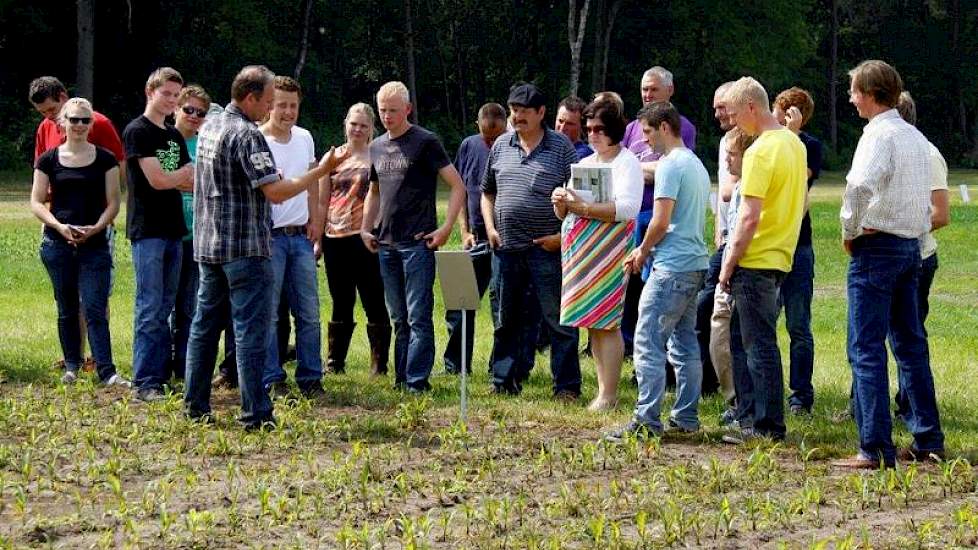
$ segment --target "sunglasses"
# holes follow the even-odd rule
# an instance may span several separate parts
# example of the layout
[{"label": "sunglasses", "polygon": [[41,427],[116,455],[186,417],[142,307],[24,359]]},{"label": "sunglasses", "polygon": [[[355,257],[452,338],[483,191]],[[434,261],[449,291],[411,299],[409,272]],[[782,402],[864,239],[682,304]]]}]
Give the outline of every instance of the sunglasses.
[{"label": "sunglasses", "polygon": [[604,134],[606,127],[603,125],[589,125],[585,127],[588,134],[594,133]]},{"label": "sunglasses", "polygon": [[68,117],[68,122],[72,125],[89,125],[93,119],[91,117]]},{"label": "sunglasses", "polygon": [[181,107],[182,112],[189,116],[191,115],[195,115],[199,118],[205,118],[207,114],[207,110],[193,107],[189,105]]}]

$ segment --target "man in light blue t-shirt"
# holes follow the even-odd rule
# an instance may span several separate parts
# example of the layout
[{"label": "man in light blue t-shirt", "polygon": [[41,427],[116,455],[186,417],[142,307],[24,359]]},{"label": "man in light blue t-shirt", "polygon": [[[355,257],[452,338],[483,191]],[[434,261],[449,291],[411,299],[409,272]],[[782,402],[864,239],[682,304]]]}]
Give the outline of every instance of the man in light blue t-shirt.
[{"label": "man in light blue t-shirt", "polygon": [[693,432],[699,429],[698,408],[702,379],[702,364],[695,330],[696,298],[705,277],[709,258],[704,238],[705,212],[710,187],[709,174],[695,154],[684,146],[681,136],[681,120],[677,110],[668,102],[656,102],[642,109],[638,116],[650,146],[662,154],[656,172],[653,218],[640,246],[632,251],[625,261],[625,268],[632,273],[639,272],[654,248],[653,270],[641,294],[635,338],[634,362],[639,389],[634,416],[630,422],[608,434],[607,439],[619,442],[629,432],[641,437],[662,434],[660,411],[665,388],[667,355],[676,369],[676,399],[665,431]]}]

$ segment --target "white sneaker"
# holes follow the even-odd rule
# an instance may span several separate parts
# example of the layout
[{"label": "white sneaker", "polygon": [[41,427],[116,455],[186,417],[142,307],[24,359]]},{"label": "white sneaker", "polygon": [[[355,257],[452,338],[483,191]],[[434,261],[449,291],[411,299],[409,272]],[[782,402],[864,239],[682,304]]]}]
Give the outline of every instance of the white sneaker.
[{"label": "white sneaker", "polygon": [[132,388],[132,382],[118,374],[114,374],[107,380],[103,384],[106,386],[118,386],[124,388]]},{"label": "white sneaker", "polygon": [[66,385],[70,385],[74,384],[77,380],[78,376],[76,371],[68,370],[61,376],[61,382]]}]

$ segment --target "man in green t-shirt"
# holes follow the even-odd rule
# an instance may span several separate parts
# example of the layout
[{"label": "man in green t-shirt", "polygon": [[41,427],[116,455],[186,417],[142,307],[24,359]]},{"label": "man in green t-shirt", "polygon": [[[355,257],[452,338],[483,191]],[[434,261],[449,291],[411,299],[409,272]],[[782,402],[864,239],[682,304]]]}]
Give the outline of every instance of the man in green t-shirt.
[{"label": "man in green t-shirt", "polygon": [[737,394],[740,432],[724,436],[724,441],[737,444],[760,436],[779,440],[785,437],[782,366],[777,341],[778,293],[781,282],[790,270],[807,199],[807,168],[805,147],[794,133],[780,125],[770,110],[767,92],[754,78],[744,77],[734,83],[726,94],[727,111],[731,122],[757,141],[744,153],[741,184],[741,201],[735,229],[726,250],[718,282],[734,296],[735,314],[732,319],[731,336],[735,390]]}]

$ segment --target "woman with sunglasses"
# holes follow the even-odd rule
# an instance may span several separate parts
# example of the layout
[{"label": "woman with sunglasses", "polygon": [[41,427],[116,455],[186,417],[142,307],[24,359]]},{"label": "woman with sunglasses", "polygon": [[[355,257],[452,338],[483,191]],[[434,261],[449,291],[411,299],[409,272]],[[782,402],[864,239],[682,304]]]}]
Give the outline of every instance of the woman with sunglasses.
[{"label": "woman with sunglasses", "polygon": [[582,113],[589,143],[595,153],[581,161],[581,166],[608,167],[611,173],[609,196],[600,201],[590,200],[568,187],[557,187],[552,194],[555,214],[563,220],[561,242],[563,277],[561,300],[561,324],[588,329],[598,382],[598,394],[588,407],[592,411],[610,410],[617,404],[617,391],[624,348],[621,332],[626,275],[622,262],[632,246],[631,236],[642,199],[643,181],[641,167],[635,155],[620,144],[625,132],[626,123],[620,103],[603,95],[586,107]]},{"label": "woman with sunglasses", "polygon": [[[65,359],[65,372],[61,379],[66,385],[76,382],[82,362],[80,349],[79,304],[84,307],[88,337],[100,381],[107,386],[131,387],[131,383],[117,373],[113,362],[107,312],[112,260],[105,231],[119,211],[120,196],[118,163],[112,153],[89,143],[87,138],[91,129],[93,111],[88,99],[73,98],[66,101],[58,118],[66,136],[65,143],[40,155],[35,166],[30,204],[32,212],[45,226],[39,254],[51,279],[58,310],[58,329],[60,342]],[[50,209],[44,204],[50,190]]]},{"label": "woman with sunglasses", "polygon": [[367,320],[366,331],[370,347],[371,373],[382,377],[387,373],[391,329],[380,272],[378,256],[367,249],[360,235],[364,204],[369,184],[370,168],[369,145],[374,135],[375,113],[369,104],[357,103],[350,107],[344,122],[345,144],[335,150],[335,154],[343,154],[345,148],[350,150],[350,156],[326,177],[320,180],[320,207],[326,224],[321,245],[327,281],[333,304],[327,335],[327,370],[334,373],[342,373],[354,328],[354,308],[358,291]]},{"label": "woman with sunglasses", "polygon": [[[197,265],[193,256],[193,192],[182,192],[184,220],[189,231],[182,241],[183,247],[180,274],[174,308],[169,319],[171,338],[173,346],[170,369],[174,378],[182,380],[184,377],[187,347],[191,322],[194,315],[199,278]],[[185,140],[192,164],[196,161],[197,133],[208,112],[211,101],[210,97],[200,85],[190,84],[183,88],[178,97],[178,107],[175,113],[175,126]]]}]

